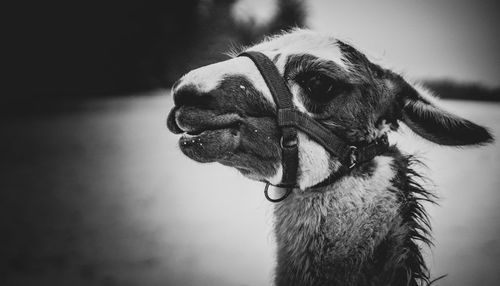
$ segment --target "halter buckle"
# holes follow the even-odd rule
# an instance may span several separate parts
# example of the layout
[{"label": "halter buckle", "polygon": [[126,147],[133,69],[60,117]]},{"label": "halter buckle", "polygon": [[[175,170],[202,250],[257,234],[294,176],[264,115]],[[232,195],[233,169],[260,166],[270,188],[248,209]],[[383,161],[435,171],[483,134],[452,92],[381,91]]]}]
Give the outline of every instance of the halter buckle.
[{"label": "halter buckle", "polygon": [[356,165],[359,153],[358,152],[358,148],[355,146],[349,146],[349,169],[351,169]]},{"label": "halter buckle", "polygon": [[296,146],[298,142],[298,141],[297,137],[293,138],[290,140],[284,141],[284,137],[282,136],[280,139],[280,146],[282,149],[285,148],[292,148]]}]

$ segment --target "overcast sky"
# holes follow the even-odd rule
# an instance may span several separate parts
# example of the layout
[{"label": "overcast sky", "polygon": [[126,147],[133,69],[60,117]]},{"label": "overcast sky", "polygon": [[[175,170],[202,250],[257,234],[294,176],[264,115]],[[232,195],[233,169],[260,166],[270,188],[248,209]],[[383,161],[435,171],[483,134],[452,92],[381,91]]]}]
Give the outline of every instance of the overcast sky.
[{"label": "overcast sky", "polygon": [[[337,1],[327,0],[306,0],[308,7],[308,23],[312,29],[333,34],[349,41],[361,50],[380,58],[399,71],[417,78],[447,78],[463,81],[484,83],[490,86],[500,86],[500,16],[498,0],[480,0],[476,1],[456,0],[380,0],[376,1],[364,0]],[[257,14],[265,19],[272,11],[272,1],[260,0],[242,0],[252,5],[245,5],[244,12]]]}]

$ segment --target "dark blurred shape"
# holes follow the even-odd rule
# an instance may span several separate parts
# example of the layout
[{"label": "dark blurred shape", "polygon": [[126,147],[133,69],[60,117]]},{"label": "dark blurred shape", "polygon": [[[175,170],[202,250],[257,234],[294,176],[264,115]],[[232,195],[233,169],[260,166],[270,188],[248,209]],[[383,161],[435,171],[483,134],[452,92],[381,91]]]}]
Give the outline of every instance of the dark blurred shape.
[{"label": "dark blurred shape", "polygon": [[277,33],[284,29],[298,27],[304,27],[306,20],[306,8],[303,0],[277,0],[277,11],[272,20],[264,25],[259,26],[254,20],[247,23],[237,23],[237,31],[240,39],[243,44],[249,44],[263,38],[263,36]]},{"label": "dark blurred shape", "polygon": [[295,26],[303,26],[305,17],[302,0],[277,0],[278,12],[270,23],[257,27],[249,27],[236,23],[231,9],[237,0],[184,0],[180,1],[154,1],[88,2],[43,2],[31,3],[9,9],[11,15],[9,31],[4,39],[8,46],[9,59],[6,66],[10,76],[2,94],[8,98],[51,96],[56,95],[88,97],[98,95],[129,94],[171,85],[179,76],[194,67],[224,59],[223,53],[232,45],[246,44],[262,37],[264,33],[269,33]]},{"label": "dark blurred shape", "polygon": [[485,101],[500,101],[500,87],[494,87],[496,88],[489,87],[476,83],[461,83],[450,80],[428,80],[424,81],[424,85],[434,92],[438,97],[446,99],[474,100]]}]

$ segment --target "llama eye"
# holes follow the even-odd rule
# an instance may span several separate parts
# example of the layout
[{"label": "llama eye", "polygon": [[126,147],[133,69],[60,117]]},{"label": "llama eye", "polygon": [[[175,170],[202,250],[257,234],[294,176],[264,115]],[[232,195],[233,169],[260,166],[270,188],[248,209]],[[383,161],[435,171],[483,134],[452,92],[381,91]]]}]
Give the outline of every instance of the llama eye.
[{"label": "llama eye", "polygon": [[330,78],[320,74],[310,76],[302,79],[300,82],[303,88],[307,91],[309,98],[315,101],[319,102],[324,103],[332,99],[335,95],[336,89],[335,82]]}]

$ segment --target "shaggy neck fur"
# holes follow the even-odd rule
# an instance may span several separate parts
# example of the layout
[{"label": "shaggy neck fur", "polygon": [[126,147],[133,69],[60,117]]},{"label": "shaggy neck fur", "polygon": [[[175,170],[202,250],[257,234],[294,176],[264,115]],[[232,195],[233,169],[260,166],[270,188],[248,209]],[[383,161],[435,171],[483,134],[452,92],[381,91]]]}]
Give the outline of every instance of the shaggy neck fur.
[{"label": "shaggy neck fur", "polygon": [[296,191],[275,209],[276,223],[275,229],[278,247],[278,262],[275,281],[277,286],[310,285],[419,285],[429,283],[429,276],[417,242],[421,241],[429,245],[429,225],[427,217],[419,200],[431,200],[432,196],[414,181],[417,175],[411,167],[415,160],[408,156],[404,156],[393,146],[387,153],[359,167],[346,177],[324,188],[302,192]]}]

